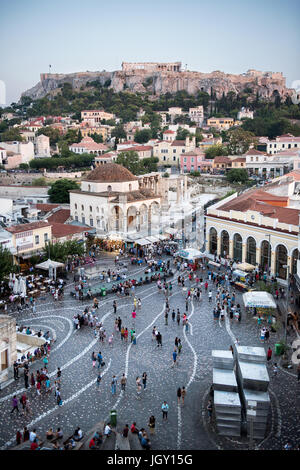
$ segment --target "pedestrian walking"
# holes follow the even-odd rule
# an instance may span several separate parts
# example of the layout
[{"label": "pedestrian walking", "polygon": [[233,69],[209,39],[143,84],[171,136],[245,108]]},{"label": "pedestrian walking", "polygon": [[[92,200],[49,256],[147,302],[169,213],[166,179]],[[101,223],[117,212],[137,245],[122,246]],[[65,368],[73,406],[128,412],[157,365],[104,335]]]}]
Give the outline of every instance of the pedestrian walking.
[{"label": "pedestrian walking", "polygon": [[142,389],[141,379],[138,375],[138,377],[136,377],[137,394],[139,396],[140,396]]},{"label": "pedestrian walking", "polygon": [[176,315],[175,310],[176,309],[173,309],[171,314],[172,318],[173,323],[175,320]]},{"label": "pedestrian walking", "polygon": [[181,394],[181,389],[180,386],[177,390],[177,394],[178,406],[180,404]]},{"label": "pedestrian walking", "polygon": [[115,313],[116,315],[117,309],[117,304],[115,299],[113,302],[114,315]]},{"label": "pedestrian walking", "polygon": [[126,378],[125,374],[124,372],[120,381],[121,385],[121,390],[124,391],[125,391],[127,379]]},{"label": "pedestrian walking", "polygon": [[152,414],[149,419],[148,425],[150,429],[150,433],[152,436],[155,432],[155,418]]},{"label": "pedestrian walking", "polygon": [[164,401],[161,407],[162,413],[162,419],[165,420],[163,419],[167,420],[168,418],[167,419],[168,414],[169,406],[166,401]]},{"label": "pedestrian walking", "polygon": [[145,391],[147,384],[147,375],[145,371],[142,376],[142,381],[144,388]]},{"label": "pedestrian walking", "polygon": [[14,377],[15,380],[19,379],[19,366],[16,360],[13,365]]},{"label": "pedestrian walking", "polygon": [[91,355],[92,363],[93,368],[95,367],[97,359],[95,352],[92,352],[92,357]]},{"label": "pedestrian walking", "polygon": [[100,373],[98,373],[97,379],[96,384],[97,382],[97,387],[99,390],[99,388],[101,381],[102,378]]},{"label": "pedestrian walking", "polygon": [[26,389],[29,388],[29,373],[28,369],[24,369],[24,377],[25,387]]},{"label": "pedestrian walking", "polygon": [[162,336],[159,331],[156,336],[157,343],[157,347],[161,346],[162,348]]},{"label": "pedestrian walking", "polygon": [[184,386],[183,386],[181,390],[182,404],[183,406],[184,404],[184,402],[186,394],[186,390]]},{"label": "pedestrian walking", "polygon": [[16,395],[14,395],[12,399],[12,408],[11,413],[13,413],[16,409],[17,413],[18,414],[19,414],[18,403],[18,401]]},{"label": "pedestrian walking", "polygon": [[278,368],[277,363],[274,363],[273,370],[273,377],[276,377],[278,372]]},{"label": "pedestrian walking", "polygon": [[116,394],[116,391],[117,379],[115,375],[113,375],[111,385],[111,389],[112,395]]},{"label": "pedestrian walking", "polygon": [[173,367],[176,365],[177,356],[177,352],[176,348],[175,348],[172,354],[173,360],[172,368]]},{"label": "pedestrian walking", "polygon": [[272,350],[269,346],[267,353],[267,361],[270,361],[272,357]]}]

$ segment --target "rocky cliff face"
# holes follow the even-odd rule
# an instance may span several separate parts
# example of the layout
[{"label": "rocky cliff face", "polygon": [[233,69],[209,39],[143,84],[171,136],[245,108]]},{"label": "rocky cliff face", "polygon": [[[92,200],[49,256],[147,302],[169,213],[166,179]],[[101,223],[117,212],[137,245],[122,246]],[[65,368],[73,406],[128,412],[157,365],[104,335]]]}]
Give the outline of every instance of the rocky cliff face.
[{"label": "rocky cliff face", "polygon": [[111,80],[110,87],[117,92],[125,90],[133,92],[138,92],[142,93],[147,91],[157,95],[168,93],[174,93],[180,90],[186,90],[189,94],[194,94],[198,91],[203,91],[210,94],[212,87],[218,98],[222,97],[223,91],[226,94],[231,91],[238,93],[242,92],[246,88],[250,88],[255,95],[258,91],[259,96],[270,99],[274,96],[274,92],[279,94],[282,98],[292,94],[292,90],[286,87],[286,81],[281,73],[263,72],[252,70],[240,75],[228,74],[218,71],[206,73],[186,71],[176,72],[151,72],[144,70],[133,70],[135,71],[95,72],[84,72],[68,74],[41,74],[41,79],[39,83],[32,88],[24,92],[21,96],[29,96],[34,99],[42,98],[52,91],[58,88],[64,83],[68,83],[72,84],[73,88],[79,90],[81,86],[85,86],[88,81],[93,81],[98,80],[103,85],[107,80]]}]

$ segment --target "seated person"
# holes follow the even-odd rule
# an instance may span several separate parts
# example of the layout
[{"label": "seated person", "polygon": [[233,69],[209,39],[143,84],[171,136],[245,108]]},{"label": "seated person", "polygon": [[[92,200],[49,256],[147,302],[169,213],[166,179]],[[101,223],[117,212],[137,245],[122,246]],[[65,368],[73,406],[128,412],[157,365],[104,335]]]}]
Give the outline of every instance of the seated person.
[{"label": "seated person", "polygon": [[84,436],[83,435],[82,431],[79,426],[75,431],[73,437],[74,440],[77,441],[82,440],[80,439]]},{"label": "seated person", "polygon": [[38,450],[39,448],[39,446],[36,437],[32,443],[31,442],[30,449],[33,450]]},{"label": "seated person", "polygon": [[103,439],[102,438],[102,434],[97,431],[94,434],[93,438],[96,444],[101,444]]},{"label": "seated person", "polygon": [[61,439],[63,436],[63,432],[60,427],[58,427],[56,432],[55,436],[57,439]]},{"label": "seated person", "polygon": [[111,435],[112,431],[111,426],[110,428],[110,424],[107,423],[104,430],[104,434],[107,438]]},{"label": "seated person", "polygon": [[46,439],[49,440],[53,439],[54,437],[53,429],[51,427],[46,433]]},{"label": "seated person", "polygon": [[89,445],[89,449],[96,449],[96,444],[94,439],[92,436],[92,440],[91,438]]},{"label": "seated person", "polygon": [[145,430],[144,428],[141,428],[139,432],[138,430],[138,437],[140,441],[141,441],[143,434]]}]

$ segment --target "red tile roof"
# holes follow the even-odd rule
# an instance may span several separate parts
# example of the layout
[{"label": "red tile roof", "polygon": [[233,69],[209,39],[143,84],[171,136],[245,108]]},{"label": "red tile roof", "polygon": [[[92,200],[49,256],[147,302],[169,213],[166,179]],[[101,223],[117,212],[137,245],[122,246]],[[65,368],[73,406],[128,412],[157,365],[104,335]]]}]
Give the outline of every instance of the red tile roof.
[{"label": "red tile roof", "polygon": [[185,141],[181,140],[174,140],[171,145],[172,146],[185,146]]},{"label": "red tile roof", "polygon": [[51,226],[51,224],[47,222],[43,221],[39,221],[35,222],[17,225],[6,228],[6,230],[10,232],[11,233],[20,233],[37,229]]},{"label": "red tile roof", "polygon": [[80,233],[88,231],[92,228],[91,227],[85,226],[81,226],[71,225],[60,223],[53,223],[52,226],[52,237],[55,238],[60,238],[72,235],[78,233]]},{"label": "red tile roof", "polygon": [[48,222],[52,224],[53,223],[65,223],[66,221],[70,216],[70,210],[68,209],[59,209],[47,218]]},{"label": "red tile roof", "polygon": [[48,212],[60,206],[58,205],[60,204],[42,203],[36,203],[35,205],[36,209],[40,210],[44,212]]}]

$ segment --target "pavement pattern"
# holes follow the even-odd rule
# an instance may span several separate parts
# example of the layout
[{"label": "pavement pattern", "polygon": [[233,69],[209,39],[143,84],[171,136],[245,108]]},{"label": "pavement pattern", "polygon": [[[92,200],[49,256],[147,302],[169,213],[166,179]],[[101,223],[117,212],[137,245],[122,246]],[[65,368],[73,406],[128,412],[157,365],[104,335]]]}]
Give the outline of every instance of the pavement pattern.
[{"label": "pavement pattern", "polygon": [[[173,278],[173,290],[169,299],[170,309],[168,325],[165,325],[164,314],[165,298],[154,283],[136,288],[136,295],[143,302],[135,320],[131,317],[133,297],[122,298],[112,295],[99,299],[98,316],[104,324],[107,334],[114,333],[113,345],[100,343],[94,335],[93,329],[87,326],[75,331],[71,317],[76,313],[81,313],[85,306],[91,306],[91,301],[77,301],[69,295],[74,283],[70,277],[63,301],[54,301],[50,294],[43,301],[38,300],[35,316],[27,312],[13,313],[18,324],[29,325],[36,329],[55,331],[57,338],[51,349],[48,367],[52,386],[56,377],[57,366],[61,368],[61,395],[64,405],[58,406],[53,392],[36,396],[35,390],[28,389],[26,393],[30,400],[31,414],[27,417],[10,413],[12,396],[16,393],[19,399],[24,388],[23,371],[19,379],[0,391],[0,449],[8,449],[15,445],[16,432],[26,426],[30,429],[36,428],[38,436],[44,438],[47,429],[61,427],[65,437],[71,435],[78,424],[85,433],[101,420],[109,420],[110,410],[117,409],[118,430],[136,420],[137,428],[147,427],[149,417],[153,414],[156,419],[155,435],[151,436],[152,449],[163,450],[187,450],[248,449],[249,444],[246,436],[240,439],[218,436],[213,419],[210,423],[206,409],[209,389],[212,382],[212,349],[228,349],[237,337],[241,345],[260,346],[259,329],[254,318],[242,311],[242,322],[215,321],[212,313],[216,288],[210,283],[213,293],[213,300],[209,303],[207,293],[203,292],[200,302],[194,301],[190,303],[188,313],[190,327],[187,333],[181,322],[179,326],[171,318],[172,309],[185,311],[185,293],[177,284],[178,271]],[[294,446],[299,445],[300,428],[299,409],[299,385],[295,372],[279,368],[277,377],[272,376],[272,363],[278,360],[274,356],[269,364],[271,407],[268,432],[264,440],[255,442],[256,449],[275,450],[281,449],[288,440]],[[114,331],[115,316],[120,316],[126,328],[136,327],[137,345],[121,342],[120,335]],[[102,379],[99,388],[96,382],[98,367],[93,368],[91,357],[93,350],[97,354],[100,350],[106,365],[101,368]],[[183,346],[177,366],[171,367],[175,336],[180,337]],[[143,372],[148,374],[147,387],[138,397],[136,387],[136,376],[142,376]],[[152,338],[152,329],[155,324],[162,335],[162,348],[158,348]],[[177,404],[177,388],[184,386],[187,390],[184,406]],[[169,405],[168,421],[162,421],[161,405],[165,399]],[[99,265],[102,269],[113,265],[112,257],[107,255]],[[271,333],[269,345],[275,350],[274,345],[281,337],[280,333]],[[118,382],[116,395],[111,394],[111,380],[113,375],[117,376]],[[124,372],[127,377],[126,391],[121,393],[120,378]],[[42,361],[36,361],[30,367],[30,372],[42,368]],[[144,268],[129,265],[130,272],[141,272]],[[117,300],[117,315],[113,315],[113,300]],[[241,294],[237,293],[237,302],[242,305]]]}]

